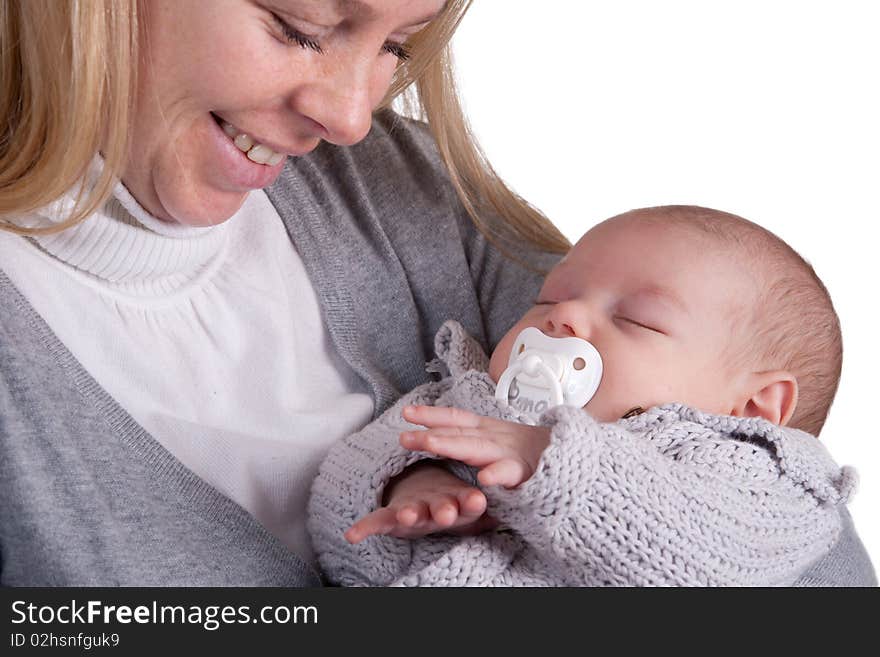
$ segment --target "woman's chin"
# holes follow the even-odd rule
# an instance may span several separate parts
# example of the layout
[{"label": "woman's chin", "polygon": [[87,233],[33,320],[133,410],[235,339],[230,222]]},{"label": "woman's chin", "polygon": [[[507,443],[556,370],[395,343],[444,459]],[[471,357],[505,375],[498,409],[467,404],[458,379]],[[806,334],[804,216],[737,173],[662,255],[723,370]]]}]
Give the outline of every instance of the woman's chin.
[{"label": "woman's chin", "polygon": [[163,192],[159,191],[159,198],[164,211],[161,219],[193,227],[209,227],[223,223],[231,217],[240,209],[247,197],[248,191],[230,191],[219,189],[210,185],[204,185],[198,190],[194,190],[190,187],[184,188],[173,187]]}]

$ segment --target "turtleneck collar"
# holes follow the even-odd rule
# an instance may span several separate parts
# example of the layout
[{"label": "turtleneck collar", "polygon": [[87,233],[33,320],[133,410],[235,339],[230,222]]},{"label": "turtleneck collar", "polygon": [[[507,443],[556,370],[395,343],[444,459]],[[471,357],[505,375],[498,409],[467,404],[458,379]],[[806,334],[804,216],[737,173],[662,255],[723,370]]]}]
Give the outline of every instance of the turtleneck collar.
[{"label": "turtleneck collar", "polygon": [[[121,181],[117,181],[111,198],[95,213],[83,221],[59,233],[31,237],[32,242],[59,261],[94,278],[97,282],[136,296],[156,296],[178,291],[216,267],[222,260],[226,250],[228,226],[239,213],[219,225],[204,228],[185,226],[160,220],[145,210],[131,194]],[[27,222],[28,226],[48,226],[59,223],[68,217],[75,203],[80,186],[76,186],[55,202],[34,212]],[[97,154],[85,179],[86,184],[92,185],[103,167],[103,158]]]}]

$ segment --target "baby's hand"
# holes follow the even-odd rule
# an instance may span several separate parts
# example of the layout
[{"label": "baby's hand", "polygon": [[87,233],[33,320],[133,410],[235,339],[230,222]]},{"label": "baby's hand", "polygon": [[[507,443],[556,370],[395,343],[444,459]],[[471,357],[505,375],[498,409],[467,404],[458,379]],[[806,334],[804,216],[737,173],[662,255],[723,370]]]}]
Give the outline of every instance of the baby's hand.
[{"label": "baby's hand", "polygon": [[437,531],[464,535],[481,533],[497,525],[496,521],[485,514],[487,502],[483,493],[444,469],[430,462],[415,465],[405,471],[388,486],[385,495],[386,505],[365,516],[352,525],[344,535],[350,543],[357,543],[371,535],[385,534],[401,538],[418,538]]},{"label": "baby's hand", "polygon": [[455,408],[423,406],[407,406],[403,412],[404,418],[411,423],[426,426],[427,430],[404,432],[400,438],[401,445],[409,449],[422,451],[458,461],[479,468],[478,480],[483,486],[498,485],[513,488],[528,480],[534,472],[543,452],[550,440],[550,429],[546,427],[537,427],[481,416]]}]

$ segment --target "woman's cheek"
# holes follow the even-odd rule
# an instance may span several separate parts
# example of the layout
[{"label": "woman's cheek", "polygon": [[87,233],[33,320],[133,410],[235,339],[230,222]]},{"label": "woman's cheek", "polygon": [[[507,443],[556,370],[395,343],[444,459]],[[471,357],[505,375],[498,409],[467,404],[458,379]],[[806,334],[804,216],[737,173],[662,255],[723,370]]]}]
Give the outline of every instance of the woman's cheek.
[{"label": "woman's cheek", "polygon": [[377,107],[384,98],[391,86],[392,80],[397,67],[395,58],[391,56],[384,56],[379,59],[379,64],[378,64],[371,79],[370,88],[370,102],[372,107]]}]

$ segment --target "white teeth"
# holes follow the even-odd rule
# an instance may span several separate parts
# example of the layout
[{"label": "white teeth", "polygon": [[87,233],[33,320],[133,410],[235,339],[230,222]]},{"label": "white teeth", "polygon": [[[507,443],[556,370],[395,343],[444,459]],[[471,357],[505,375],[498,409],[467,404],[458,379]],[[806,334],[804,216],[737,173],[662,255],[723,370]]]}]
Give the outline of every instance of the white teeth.
[{"label": "white teeth", "polygon": [[247,157],[253,161],[262,164],[266,164],[270,166],[275,166],[284,159],[283,154],[277,153],[263,145],[257,144],[247,151]]},{"label": "white teeth", "polygon": [[262,164],[266,164],[269,158],[275,153],[263,145],[257,144],[247,151],[247,157],[253,161]]},{"label": "white teeth", "polygon": [[221,125],[223,130],[230,138],[234,139],[238,133],[237,129],[233,125],[229,123],[224,121]]},{"label": "white teeth", "polygon": [[230,137],[237,148],[246,153],[249,159],[260,164],[266,164],[270,166],[274,166],[281,162],[285,157],[283,154],[275,152],[266,146],[257,142],[247,134],[239,132],[237,128],[231,124],[225,121],[221,121],[221,127],[225,134]]},{"label": "white teeth", "polygon": [[236,146],[241,150],[246,153],[253,147],[255,142],[251,137],[246,134],[242,133],[235,136],[233,141]]}]

